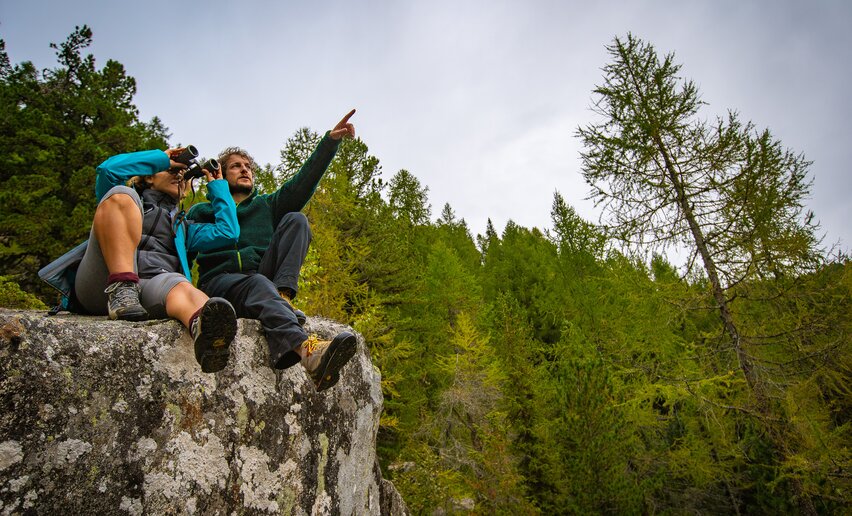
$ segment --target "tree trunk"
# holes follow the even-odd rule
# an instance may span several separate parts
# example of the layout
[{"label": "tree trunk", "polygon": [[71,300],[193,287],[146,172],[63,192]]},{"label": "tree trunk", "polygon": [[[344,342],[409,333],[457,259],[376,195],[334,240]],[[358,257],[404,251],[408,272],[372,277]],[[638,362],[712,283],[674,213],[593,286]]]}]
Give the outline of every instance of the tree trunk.
[{"label": "tree trunk", "polygon": [[654,140],[663,158],[668,176],[677,194],[677,203],[683,212],[710,281],[713,295],[719,309],[721,319],[726,332],[730,338],[738,360],[739,366],[754,396],[761,413],[765,413],[768,406],[766,395],[762,383],[755,373],[754,365],[750,357],[744,351],[738,330],[735,324],[720,280],[715,262],[710,254],[705,238],[686,196],[683,185],[680,181],[666,149],[659,136],[655,135]]},{"label": "tree trunk", "polygon": [[[654,141],[663,158],[668,177],[676,191],[678,205],[682,209],[711,283],[713,295],[718,307],[723,325],[730,338],[738,360],[739,366],[756,401],[759,415],[771,416],[771,409],[765,387],[755,371],[753,361],[744,351],[738,329],[735,324],[720,280],[715,262],[710,254],[704,236],[686,196],[684,188],[677,175],[675,168],[659,135],[654,135]],[[808,515],[817,515],[811,499],[797,479],[791,479],[791,487],[802,513]],[[783,436],[773,429],[768,421],[763,420],[763,424],[776,449],[786,456],[786,448]]]}]

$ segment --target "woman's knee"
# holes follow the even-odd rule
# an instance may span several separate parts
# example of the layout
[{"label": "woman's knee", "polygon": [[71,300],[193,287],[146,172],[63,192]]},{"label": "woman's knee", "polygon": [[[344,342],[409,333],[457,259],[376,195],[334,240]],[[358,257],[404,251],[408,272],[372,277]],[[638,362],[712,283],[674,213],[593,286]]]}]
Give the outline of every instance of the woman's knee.
[{"label": "woman's knee", "polygon": [[109,189],[100,201],[99,206],[106,203],[114,205],[131,206],[135,205],[142,211],[142,201],[137,192],[132,188],[121,185]]},{"label": "woman's knee", "polygon": [[138,200],[138,196],[129,193],[130,189],[126,188],[123,190],[115,191],[111,190],[112,194],[101,200],[96,209],[95,216],[96,224],[99,219],[108,219],[112,221],[118,218],[142,218],[142,209]]},{"label": "woman's knee", "polygon": [[169,291],[166,298],[171,298],[173,295],[175,298],[186,299],[199,299],[204,298],[206,301],[207,295],[187,281],[181,281],[173,286]]}]

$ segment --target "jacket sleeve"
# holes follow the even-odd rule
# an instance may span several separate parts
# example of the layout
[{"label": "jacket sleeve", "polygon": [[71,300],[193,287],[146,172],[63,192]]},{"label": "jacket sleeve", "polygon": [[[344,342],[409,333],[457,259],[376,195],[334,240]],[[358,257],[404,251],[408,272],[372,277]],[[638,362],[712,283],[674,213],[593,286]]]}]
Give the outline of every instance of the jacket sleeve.
[{"label": "jacket sleeve", "polygon": [[167,170],[170,166],[169,156],[162,150],[150,150],[116,155],[109,158],[98,166],[95,189],[97,202],[113,187],[124,184],[130,177],[152,175],[160,171]]},{"label": "jacket sleeve", "polygon": [[313,152],[301,167],[296,175],[286,182],[275,192],[268,196],[268,202],[272,208],[275,225],[287,213],[301,211],[311,198],[330,163],[336,154],[340,141],[332,139],[327,131]]},{"label": "jacket sleeve", "polygon": [[227,181],[222,179],[212,181],[207,184],[207,196],[210,201],[215,219],[214,223],[206,223],[189,221],[187,232],[187,250],[191,252],[207,251],[234,244],[238,241],[240,230],[236,210],[236,205],[230,193]]}]

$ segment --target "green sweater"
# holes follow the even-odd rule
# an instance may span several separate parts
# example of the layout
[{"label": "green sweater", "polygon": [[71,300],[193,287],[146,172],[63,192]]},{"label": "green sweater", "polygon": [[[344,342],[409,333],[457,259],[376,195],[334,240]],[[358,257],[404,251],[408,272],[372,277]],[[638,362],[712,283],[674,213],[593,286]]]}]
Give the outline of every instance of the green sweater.
[{"label": "green sweater", "polygon": [[[287,181],[276,191],[270,194],[258,194],[256,188],[250,196],[237,204],[237,216],[240,228],[239,240],[234,247],[225,247],[199,253],[196,258],[199,268],[199,286],[203,286],[211,279],[219,274],[234,273],[256,272],[262,258],[272,239],[273,232],[284,215],[291,212],[298,212],[307,204],[335,154],[340,142],[333,139],[326,133],[310,156],[294,177]],[[198,222],[214,222],[213,208],[209,202],[192,206],[186,218]]]}]

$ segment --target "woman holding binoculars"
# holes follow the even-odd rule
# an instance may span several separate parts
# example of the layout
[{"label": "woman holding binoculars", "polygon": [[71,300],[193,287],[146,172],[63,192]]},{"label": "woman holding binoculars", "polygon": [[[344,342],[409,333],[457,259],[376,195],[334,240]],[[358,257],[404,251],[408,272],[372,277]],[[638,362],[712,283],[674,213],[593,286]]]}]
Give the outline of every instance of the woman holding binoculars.
[{"label": "woman holding binoculars", "polygon": [[[72,301],[87,314],[106,315],[111,319],[138,321],[150,318],[175,318],[186,326],[194,340],[196,358],[204,372],[217,372],[227,365],[230,344],[236,333],[236,314],[229,302],[221,298],[210,298],[192,285],[188,254],[235,244],[239,236],[236,207],[217,165],[201,167],[195,161],[198,152],[191,146],[185,148],[135,152],[111,157],[98,166],[95,190],[98,204],[88,242],[76,248],[78,257],[84,250],[73,282]],[[194,223],[186,220],[179,204],[186,193],[188,181],[183,176],[188,170],[198,177],[203,172],[207,180],[207,195],[215,212],[215,221],[211,223]],[[57,260],[70,262],[61,272],[73,267],[77,260],[68,254]]]}]

